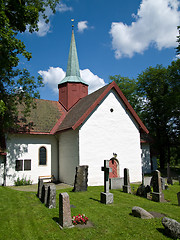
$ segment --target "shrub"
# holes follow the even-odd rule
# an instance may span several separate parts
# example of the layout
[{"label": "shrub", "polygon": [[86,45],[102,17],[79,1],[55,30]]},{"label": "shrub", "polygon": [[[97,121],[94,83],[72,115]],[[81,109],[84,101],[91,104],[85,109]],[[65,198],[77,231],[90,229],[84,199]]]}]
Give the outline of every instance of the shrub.
[{"label": "shrub", "polygon": [[14,181],[15,186],[19,186],[30,185],[32,184],[32,180],[28,179],[30,180],[27,180],[26,177],[20,179],[18,176],[17,180]]}]

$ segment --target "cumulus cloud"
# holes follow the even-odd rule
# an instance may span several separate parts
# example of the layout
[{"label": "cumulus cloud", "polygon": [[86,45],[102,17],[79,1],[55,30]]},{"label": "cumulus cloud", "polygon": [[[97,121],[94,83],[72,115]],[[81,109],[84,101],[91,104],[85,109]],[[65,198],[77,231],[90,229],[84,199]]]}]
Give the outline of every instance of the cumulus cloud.
[{"label": "cumulus cloud", "polygon": [[[48,85],[50,89],[51,89],[56,93],[58,93],[58,85],[63,78],[65,77],[65,73],[63,69],[58,67],[54,68],[55,67],[51,67],[46,71],[41,70],[38,72],[43,78],[43,82]],[[90,93],[104,86],[105,84],[104,80],[91,72],[89,69],[83,69],[85,70],[80,70],[80,73],[82,78],[89,86],[89,93]]]},{"label": "cumulus cloud", "polygon": [[[43,20],[42,14],[39,19],[38,26],[39,30],[36,34],[41,37],[45,36],[49,31],[50,33],[51,22],[49,21],[50,22],[46,24],[44,18]],[[56,10],[58,12],[63,13],[68,11],[72,11],[73,10],[72,7],[68,7],[66,4],[62,3],[61,3],[57,5]],[[48,7],[47,7],[45,11],[46,16],[47,16],[49,20],[50,18],[53,14],[52,10]]]},{"label": "cumulus cloud", "polygon": [[88,29],[88,21],[81,21],[79,22],[78,23],[78,32],[82,32],[80,33],[84,32],[85,29]]},{"label": "cumulus cloud", "polygon": [[176,47],[176,37],[178,34],[177,27],[180,23],[180,11],[178,11],[180,4],[179,0],[142,0],[142,1],[138,10],[137,15],[133,14],[131,15],[134,17],[135,21],[130,24],[132,25],[127,25],[121,22],[113,22],[111,26],[110,33],[112,40],[112,47],[115,51],[115,56],[117,59],[123,57],[132,57],[136,53],[142,53],[151,46],[153,46],[159,50],[165,48]]},{"label": "cumulus cloud", "polygon": [[83,69],[85,70],[80,70],[81,77],[89,86],[89,93],[91,93],[104,86],[105,86],[105,83],[103,79],[94,74],[88,69]]}]

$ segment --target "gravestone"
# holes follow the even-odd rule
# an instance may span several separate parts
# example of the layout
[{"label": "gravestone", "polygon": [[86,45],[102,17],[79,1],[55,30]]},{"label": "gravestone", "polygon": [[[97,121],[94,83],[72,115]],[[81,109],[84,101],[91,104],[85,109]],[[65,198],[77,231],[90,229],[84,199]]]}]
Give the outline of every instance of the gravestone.
[{"label": "gravestone", "polygon": [[154,218],[151,214],[144,209],[140,207],[136,206],[135,205],[132,209],[132,215],[136,217],[138,217],[144,219],[149,219]]},{"label": "gravestone", "polygon": [[180,205],[180,192],[178,192],[177,194],[178,202],[179,207]]},{"label": "gravestone", "polygon": [[170,168],[169,163],[167,163],[167,183],[173,185],[173,181],[172,180]]},{"label": "gravestone", "polygon": [[46,206],[48,199],[48,192],[49,184],[43,184],[42,192],[42,196],[41,200],[42,198],[42,204],[43,202]]},{"label": "gravestone", "polygon": [[38,190],[37,195],[40,200],[42,196],[42,190],[43,184],[44,184],[42,179],[39,178],[38,181]]},{"label": "gravestone", "polygon": [[165,217],[162,219],[162,223],[165,229],[165,231],[167,234],[168,235],[172,238],[175,239],[180,239],[180,223],[175,220],[170,218]]},{"label": "gravestone", "polygon": [[87,191],[88,173],[88,166],[86,165],[82,166],[77,166],[76,169],[76,173],[75,178],[73,191],[76,192],[83,191]]},{"label": "gravestone", "polygon": [[60,193],[59,196],[59,223],[62,228],[69,228],[73,227],[71,214],[70,203],[69,197],[68,193],[64,192],[65,193]]},{"label": "gravestone", "polygon": [[151,184],[153,188],[152,196],[152,200],[158,202],[163,202],[164,200],[164,196],[162,192],[161,181],[161,176],[159,171],[157,170],[153,172],[153,175],[151,180]]},{"label": "gravestone", "polygon": [[48,191],[47,191],[48,193],[46,206],[51,209],[54,208],[56,208],[56,185],[54,183],[50,183],[48,187]]},{"label": "gravestone", "polygon": [[109,204],[113,203],[113,194],[109,192],[109,172],[113,171],[111,170],[113,169],[109,168],[109,160],[104,160],[104,167],[101,168],[101,171],[104,171],[104,192],[101,192],[101,203]]},{"label": "gravestone", "polygon": [[127,193],[131,193],[130,179],[129,174],[129,169],[125,168],[124,171],[124,181],[123,192]]},{"label": "gravestone", "polygon": [[122,189],[123,187],[124,182],[124,178],[120,177],[122,178],[119,177],[117,178],[111,178],[109,179],[110,183],[110,189]]},{"label": "gravestone", "polygon": [[161,177],[161,186],[162,190],[165,190],[165,178]]}]

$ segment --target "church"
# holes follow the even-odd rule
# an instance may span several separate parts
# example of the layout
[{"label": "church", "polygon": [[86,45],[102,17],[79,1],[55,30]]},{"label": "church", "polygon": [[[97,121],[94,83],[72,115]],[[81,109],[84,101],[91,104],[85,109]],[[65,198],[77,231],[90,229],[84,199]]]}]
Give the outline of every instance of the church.
[{"label": "church", "polygon": [[71,40],[66,75],[64,79],[58,84],[59,94],[59,100],[55,101],[35,99],[36,108],[31,110],[30,116],[25,121],[21,115],[22,106],[19,106],[19,131],[15,133],[9,133],[6,138],[6,151],[0,151],[0,185],[14,185],[14,182],[17,178],[31,180],[33,184],[37,183],[39,176],[53,175],[57,181],[73,185],[75,177],[76,166],[83,165],[88,165],[88,186],[94,186],[103,185],[103,173],[101,169],[105,160],[110,160],[113,156],[113,154],[117,156],[115,161],[110,162],[110,166],[114,169],[110,177],[123,177],[124,172],[124,168],[128,168],[131,182],[141,181],[142,177],[142,172],[151,172],[151,165],[149,143],[141,137],[149,135],[147,129],[114,81],[109,84],[88,95],[88,85],[80,76],[79,64],[74,34],[74,30],[72,30]]}]

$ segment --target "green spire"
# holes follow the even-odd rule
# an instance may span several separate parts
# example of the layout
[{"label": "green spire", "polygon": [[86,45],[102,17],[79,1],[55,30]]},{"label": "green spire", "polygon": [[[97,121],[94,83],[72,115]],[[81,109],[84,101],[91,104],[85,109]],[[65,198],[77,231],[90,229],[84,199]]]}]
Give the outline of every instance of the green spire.
[{"label": "green spire", "polygon": [[79,64],[77,53],[75,39],[74,35],[74,31],[72,28],[72,34],[70,47],[69,54],[68,62],[67,66],[66,77],[59,83],[62,84],[68,82],[82,83],[88,85],[85,81],[81,79],[80,75]]}]

